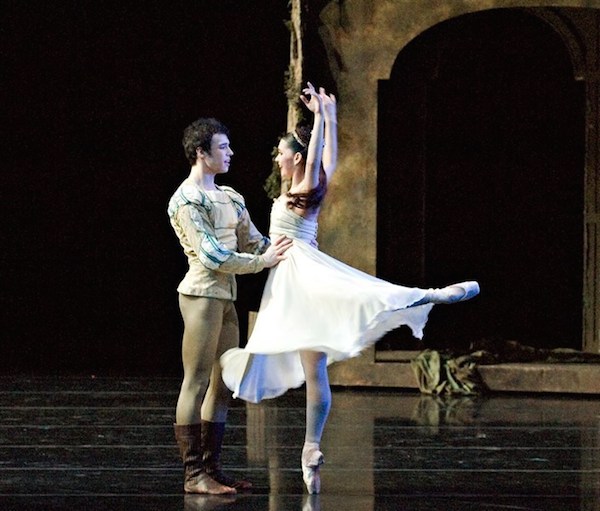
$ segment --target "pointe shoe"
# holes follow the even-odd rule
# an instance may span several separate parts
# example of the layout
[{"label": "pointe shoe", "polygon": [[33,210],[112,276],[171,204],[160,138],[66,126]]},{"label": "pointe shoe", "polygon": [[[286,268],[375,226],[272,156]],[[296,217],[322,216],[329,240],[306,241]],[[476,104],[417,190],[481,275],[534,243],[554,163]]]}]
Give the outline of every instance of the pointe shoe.
[{"label": "pointe shoe", "polygon": [[475,281],[467,281],[447,286],[440,289],[431,289],[428,293],[428,299],[429,303],[438,304],[452,304],[468,300],[478,295],[480,291],[479,284]]},{"label": "pointe shoe", "polygon": [[302,458],[302,465],[303,479],[308,491],[308,493],[312,495],[320,493],[320,467],[324,462],[324,457],[317,444],[313,446],[307,447],[307,446],[303,449]]}]

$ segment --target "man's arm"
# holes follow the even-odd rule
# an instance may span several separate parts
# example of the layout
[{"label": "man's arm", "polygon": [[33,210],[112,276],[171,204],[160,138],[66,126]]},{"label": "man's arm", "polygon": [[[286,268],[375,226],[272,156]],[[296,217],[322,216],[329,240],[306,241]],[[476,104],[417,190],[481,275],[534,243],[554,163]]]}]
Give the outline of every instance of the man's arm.
[{"label": "man's arm", "polygon": [[219,242],[207,212],[203,207],[193,204],[188,204],[179,208],[176,216],[177,222],[187,238],[190,245],[203,265],[212,270],[238,274],[256,273],[267,267],[267,262],[263,255],[237,252],[229,249]]},{"label": "man's arm", "polygon": [[241,215],[239,223],[236,231],[238,242],[238,250],[249,253],[256,254],[261,254],[265,252],[270,245],[270,241],[268,237],[262,235],[258,230],[251,220],[248,211],[244,210]]}]

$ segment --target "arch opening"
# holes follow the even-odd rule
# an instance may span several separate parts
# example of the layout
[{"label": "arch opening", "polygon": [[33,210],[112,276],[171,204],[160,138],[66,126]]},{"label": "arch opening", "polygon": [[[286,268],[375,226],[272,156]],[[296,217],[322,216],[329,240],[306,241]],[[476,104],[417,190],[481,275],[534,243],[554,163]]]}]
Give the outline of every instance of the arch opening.
[{"label": "arch opening", "polygon": [[[572,61],[561,37],[544,21],[522,9],[500,9],[464,15],[439,24],[414,39],[398,56],[389,80],[379,82],[377,210],[377,275],[406,285],[437,286],[459,280],[478,279],[482,287],[481,297],[467,305],[434,308],[426,331],[425,346],[464,349],[479,339],[513,340],[540,348],[582,348],[583,214],[584,207],[585,95],[583,83],[575,80]],[[406,349],[409,336],[399,329],[379,342],[378,348]]]}]

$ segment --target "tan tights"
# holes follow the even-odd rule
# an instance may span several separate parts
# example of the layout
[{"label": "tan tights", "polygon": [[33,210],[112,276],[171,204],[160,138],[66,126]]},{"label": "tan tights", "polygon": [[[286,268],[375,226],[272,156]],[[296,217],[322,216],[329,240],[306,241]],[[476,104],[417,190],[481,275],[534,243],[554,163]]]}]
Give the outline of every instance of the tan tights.
[{"label": "tan tights", "polygon": [[176,408],[176,423],[180,425],[198,424],[202,420],[225,423],[231,394],[222,381],[219,359],[224,352],[239,345],[239,327],[237,313],[232,301],[179,294],[179,304],[184,324],[182,347],[182,358],[184,375]]}]

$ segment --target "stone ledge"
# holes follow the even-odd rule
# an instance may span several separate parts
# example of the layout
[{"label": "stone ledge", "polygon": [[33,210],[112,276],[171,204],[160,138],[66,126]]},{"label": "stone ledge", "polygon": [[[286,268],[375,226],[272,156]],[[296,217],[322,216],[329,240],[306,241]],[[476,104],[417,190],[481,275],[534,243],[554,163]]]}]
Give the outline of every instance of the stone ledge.
[{"label": "stone ledge", "polygon": [[478,370],[483,380],[490,390],[498,391],[557,393],[600,394],[600,364],[566,363],[507,363],[503,364],[478,366]]},{"label": "stone ledge", "polygon": [[[600,394],[600,364],[568,363],[507,363],[503,364],[477,366],[484,383],[493,392],[558,393],[571,394]],[[410,364],[411,352],[402,352],[401,360],[393,360],[393,354],[382,355],[371,348],[357,358],[331,365],[329,373],[331,385],[343,386],[384,387],[418,389],[417,383]]]}]

